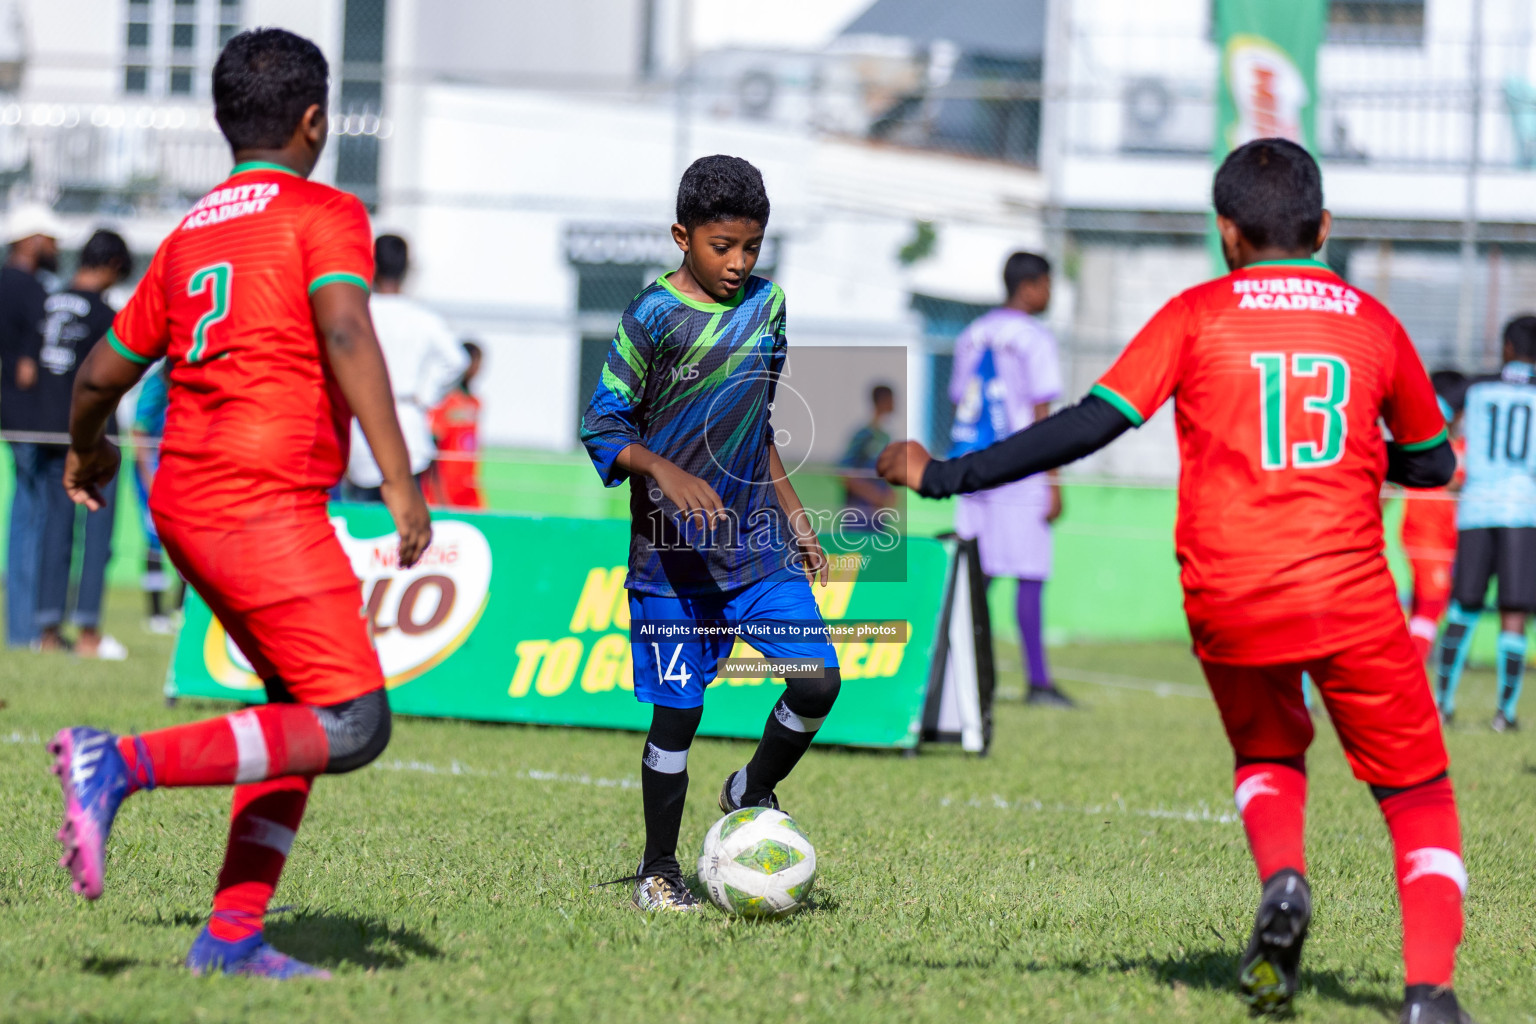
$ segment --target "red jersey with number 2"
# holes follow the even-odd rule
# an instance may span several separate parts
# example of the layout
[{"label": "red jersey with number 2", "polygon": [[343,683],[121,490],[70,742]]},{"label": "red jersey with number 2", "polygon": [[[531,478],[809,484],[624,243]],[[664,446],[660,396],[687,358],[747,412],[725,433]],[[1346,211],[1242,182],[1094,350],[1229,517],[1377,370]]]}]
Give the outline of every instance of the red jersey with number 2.
[{"label": "red jersey with number 2", "polygon": [[1404,329],[1386,308],[1313,260],[1254,265],[1176,296],[1151,319],[1093,390],[1139,424],[1173,398],[1181,460],[1176,546],[1196,654],[1205,660],[1241,664],[1281,663],[1325,656],[1403,626],[1403,617],[1385,559],[1380,492],[1387,464],[1382,422],[1396,441],[1411,448],[1429,448],[1445,437],[1445,423],[1426,372]]},{"label": "red jersey with number 2", "polygon": [[151,501],[156,515],[212,527],[236,527],[259,522],[278,523],[295,513],[324,513],[328,490],[338,481],[347,461],[350,411],[330,372],[311,310],[310,294],[329,283],[350,283],[366,289],[373,275],[372,235],[366,210],[356,197],[270,164],[241,164],[225,182],[201,199],[159,247],[143,280],[109,332],[109,341],[123,356],[146,364],[164,356],[168,360],[169,400],[160,464]]}]

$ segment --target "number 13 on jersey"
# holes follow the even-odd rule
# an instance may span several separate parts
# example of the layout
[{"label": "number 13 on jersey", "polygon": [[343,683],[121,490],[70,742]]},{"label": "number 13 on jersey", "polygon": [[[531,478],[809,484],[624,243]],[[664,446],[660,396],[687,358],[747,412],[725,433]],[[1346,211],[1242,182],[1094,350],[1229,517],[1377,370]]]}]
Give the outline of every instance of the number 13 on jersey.
[{"label": "number 13 on jersey", "polygon": [[[1261,465],[1266,470],[1283,470],[1290,466],[1306,469],[1326,467],[1342,460],[1347,434],[1347,422],[1343,410],[1348,404],[1350,388],[1350,367],[1345,359],[1333,355],[1296,353],[1287,358],[1285,353],[1257,352],[1251,355],[1251,365],[1259,372],[1261,429]],[[1325,378],[1325,394],[1307,396],[1302,402],[1303,411],[1320,417],[1320,436],[1287,444],[1288,396],[1290,378]]]}]

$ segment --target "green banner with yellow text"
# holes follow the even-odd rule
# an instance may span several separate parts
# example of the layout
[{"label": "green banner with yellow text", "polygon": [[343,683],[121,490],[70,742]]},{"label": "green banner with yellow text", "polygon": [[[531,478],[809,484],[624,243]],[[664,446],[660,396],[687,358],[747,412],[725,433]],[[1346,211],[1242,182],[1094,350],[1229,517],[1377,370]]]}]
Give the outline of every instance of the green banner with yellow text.
[{"label": "green banner with yellow text", "polygon": [[[399,570],[392,522],[382,506],[336,505],[332,521],[361,581],[364,612],[370,620],[395,712],[410,715],[642,730],[649,726],[649,709],[634,699],[623,559],[628,549],[629,523],[618,520],[583,520],[489,514],[434,514],[434,543],[417,567]],[[940,542],[911,538],[906,542],[907,576],[898,582],[859,580],[860,553],[838,559],[842,578],[814,592],[828,622],[910,622],[907,641],[850,639],[837,642],[843,684],[837,708],[819,733],[818,742],[855,746],[908,747],[917,745],[948,556]],[[265,699],[261,682],[204,603],[189,593],[184,624],[167,682],[170,694],[258,702]],[[706,696],[701,734],[756,738],[784,683],[759,677],[718,679]],[[756,654],[738,643],[733,657]]]},{"label": "green banner with yellow text", "polygon": [[[1328,0],[1215,0],[1214,11],[1219,60],[1217,91],[1217,127],[1213,159],[1218,166],[1232,150],[1254,139],[1280,137],[1294,141],[1316,153],[1317,57],[1327,24]],[[1218,274],[1227,272],[1214,226],[1209,235]]]}]

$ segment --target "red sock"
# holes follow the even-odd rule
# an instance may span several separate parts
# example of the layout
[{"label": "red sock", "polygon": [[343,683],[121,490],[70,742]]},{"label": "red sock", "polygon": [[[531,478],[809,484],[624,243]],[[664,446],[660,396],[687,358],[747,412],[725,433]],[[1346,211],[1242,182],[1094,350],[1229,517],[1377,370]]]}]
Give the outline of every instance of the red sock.
[{"label": "red sock", "polygon": [[1307,779],[1304,772],[1291,765],[1262,761],[1243,764],[1235,772],[1235,801],[1241,815],[1261,882],[1288,867],[1305,875],[1304,834],[1304,814],[1307,791]]},{"label": "red sock", "polygon": [[1403,922],[1403,950],[1406,983],[1445,986],[1452,984],[1456,950],[1463,934],[1463,898],[1468,880],[1462,858],[1458,814],[1451,782],[1444,778],[1384,798],[1380,805],[1393,840]]},{"label": "red sock", "polygon": [[313,775],[323,772],[328,756],[328,742],[324,730],[312,709],[298,704],[270,704],[251,707],[225,716],[119,739],[118,746],[126,762],[133,788],[225,785],[253,782],[290,775]]},{"label": "red sock", "polygon": [[259,932],[301,820],[313,780],[311,776],[287,776],[235,787],[230,832],[224,863],[218,879],[209,931],[223,941],[237,941]]},{"label": "red sock", "polygon": [[1438,618],[1416,615],[1410,620],[1409,627],[1411,642],[1420,662],[1427,662],[1437,640],[1438,632]]}]

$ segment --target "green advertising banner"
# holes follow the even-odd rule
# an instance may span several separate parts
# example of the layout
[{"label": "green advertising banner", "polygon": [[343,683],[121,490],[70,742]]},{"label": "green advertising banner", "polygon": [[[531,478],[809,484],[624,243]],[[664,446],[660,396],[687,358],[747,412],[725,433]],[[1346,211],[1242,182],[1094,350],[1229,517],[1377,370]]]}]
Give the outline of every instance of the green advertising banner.
[{"label": "green advertising banner", "polygon": [[[434,542],[418,566],[399,570],[393,526],[383,506],[333,506],[333,522],[357,573],[395,712],[409,715],[641,730],[649,727],[649,709],[634,698],[624,557],[628,549],[629,523],[618,520],[582,520],[490,514],[434,514]],[[918,741],[949,554],[938,541],[908,538],[902,546],[907,560],[906,579],[897,583],[860,579],[860,566],[874,564],[857,551],[839,560],[841,580],[814,591],[827,621],[911,624],[907,641],[847,639],[837,642],[843,684],[837,709],[817,736],[818,743],[876,747],[914,747]],[[259,702],[265,699],[261,682],[204,603],[189,593],[184,624],[170,668],[167,694]],[[783,682],[761,677],[719,679],[707,694],[701,734],[756,739]],[[756,653],[739,643],[732,656],[751,657]]]},{"label": "green advertising banner", "polygon": [[[1218,166],[1230,151],[1253,139],[1279,137],[1294,141],[1316,152],[1317,55],[1327,24],[1328,0],[1215,0],[1216,39],[1220,50],[1217,90],[1217,129],[1213,156]],[[1213,222],[1210,238],[1218,273],[1226,272]]]}]

